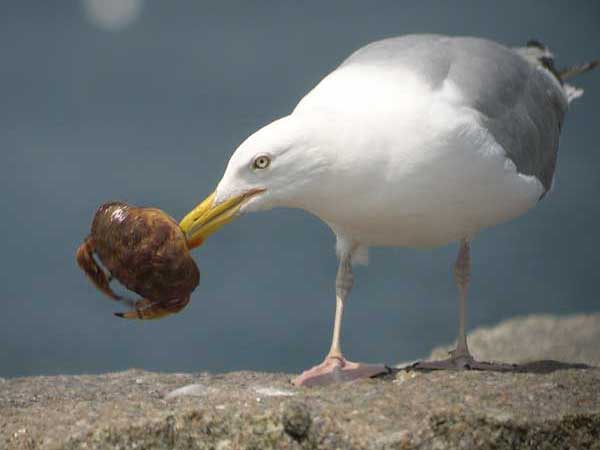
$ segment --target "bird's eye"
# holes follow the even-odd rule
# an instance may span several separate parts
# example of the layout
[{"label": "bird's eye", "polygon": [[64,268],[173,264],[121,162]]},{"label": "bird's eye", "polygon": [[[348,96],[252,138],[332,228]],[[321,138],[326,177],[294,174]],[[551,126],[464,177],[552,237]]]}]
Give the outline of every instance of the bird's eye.
[{"label": "bird's eye", "polygon": [[253,166],[254,169],[264,169],[268,167],[269,167],[271,161],[268,155],[259,155],[254,159]]}]

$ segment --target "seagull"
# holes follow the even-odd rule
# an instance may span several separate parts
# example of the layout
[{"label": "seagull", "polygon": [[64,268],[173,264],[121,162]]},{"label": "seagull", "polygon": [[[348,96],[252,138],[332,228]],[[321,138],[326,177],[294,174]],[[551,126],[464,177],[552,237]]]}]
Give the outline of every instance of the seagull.
[{"label": "seagull", "polygon": [[299,101],[292,113],[267,125],[248,137],[234,152],[215,191],[185,216],[180,225],[192,249],[225,224],[245,213],[280,207],[300,208],[322,219],[334,232],[339,263],[335,280],[336,304],[331,347],[323,362],[292,380],[298,386],[322,385],[374,376],[386,370],[384,365],[353,362],[343,356],[340,340],[343,311],[354,283],[353,264],[367,262],[369,247],[431,248],[460,242],[453,273],[458,290],[458,334],[456,348],[446,360],[418,362],[414,367],[428,369],[501,369],[504,365],[477,361],[469,351],[465,329],[466,303],[471,264],[470,249],[472,239],[483,229],[514,219],[532,208],[551,190],[555,171],[560,132],[569,103],[583,92],[563,81],[597,66],[600,60],[557,71],[552,54],[541,42],[529,41],[525,47],[511,48],[482,38],[419,34],[379,40],[357,50]]}]

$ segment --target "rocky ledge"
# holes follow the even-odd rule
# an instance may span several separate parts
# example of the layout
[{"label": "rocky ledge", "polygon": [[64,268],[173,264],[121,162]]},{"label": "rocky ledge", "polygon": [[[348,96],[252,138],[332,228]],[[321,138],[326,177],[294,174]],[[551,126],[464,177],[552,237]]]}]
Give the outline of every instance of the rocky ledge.
[{"label": "rocky ledge", "polygon": [[525,449],[600,449],[600,369],[588,366],[600,364],[600,315],[564,317],[535,316],[508,321],[494,328],[478,330],[472,334],[471,344],[473,352],[483,359],[501,359],[521,364],[515,372],[422,372],[399,370],[380,378],[330,387],[298,389],[289,384],[290,375],[243,372],[224,374],[168,374],[131,370],[120,373],[98,375],[37,377],[0,380],[0,449],[211,449],[215,450],[260,449]]}]

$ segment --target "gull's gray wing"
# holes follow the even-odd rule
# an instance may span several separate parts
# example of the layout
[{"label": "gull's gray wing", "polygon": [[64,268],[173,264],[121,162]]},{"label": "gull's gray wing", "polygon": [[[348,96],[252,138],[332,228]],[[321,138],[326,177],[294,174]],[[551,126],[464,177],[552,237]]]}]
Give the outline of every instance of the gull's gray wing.
[{"label": "gull's gray wing", "polygon": [[516,166],[519,173],[536,176],[547,191],[551,185],[556,163],[560,131],[568,105],[567,96],[561,82],[551,71],[552,63],[548,52],[536,43],[531,47],[520,49],[512,49],[488,40],[468,37],[451,37],[436,35],[409,35],[375,42],[358,50],[342,63],[341,67],[356,64],[407,68],[414,71],[434,88],[441,88],[446,79],[454,83],[463,94],[465,104],[480,113],[482,122]]}]

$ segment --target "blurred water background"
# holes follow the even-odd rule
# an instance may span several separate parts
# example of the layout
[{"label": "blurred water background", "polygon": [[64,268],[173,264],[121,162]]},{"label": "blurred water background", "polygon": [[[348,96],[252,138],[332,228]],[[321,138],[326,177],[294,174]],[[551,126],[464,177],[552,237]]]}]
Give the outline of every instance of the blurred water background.
[{"label": "blurred water background", "polygon": [[[74,262],[74,252],[87,232],[96,206],[110,198],[162,208],[178,219],[215,187],[233,149],[257,128],[291,111],[298,99],[356,48],[377,39],[405,33],[428,32],[483,36],[511,45],[521,45],[534,36],[551,46],[560,66],[600,56],[600,1],[527,1],[295,1],[227,2],[135,0],[35,1],[3,2],[0,14],[0,136],[1,166],[0,376],[107,372],[131,367],[167,371],[220,371],[242,369],[296,372],[320,361],[329,345],[334,306],[334,235],[317,219],[297,210],[279,210],[248,216],[225,227],[195,253],[203,277],[190,305],[181,314],[155,322],[130,322],[112,316],[120,308],[91,287]],[[541,312],[564,314],[599,310],[597,284],[600,261],[600,143],[600,74],[596,72],[576,80],[587,93],[573,105],[563,132],[555,189],[537,208],[517,220],[481,234],[473,243],[473,278],[468,311],[469,328],[493,324],[512,316]],[[409,360],[426,354],[434,345],[454,340],[456,325],[456,297],[451,268],[457,245],[432,250],[373,249],[369,267],[357,269],[357,282],[346,309],[343,344],[348,357],[371,362]]]}]

